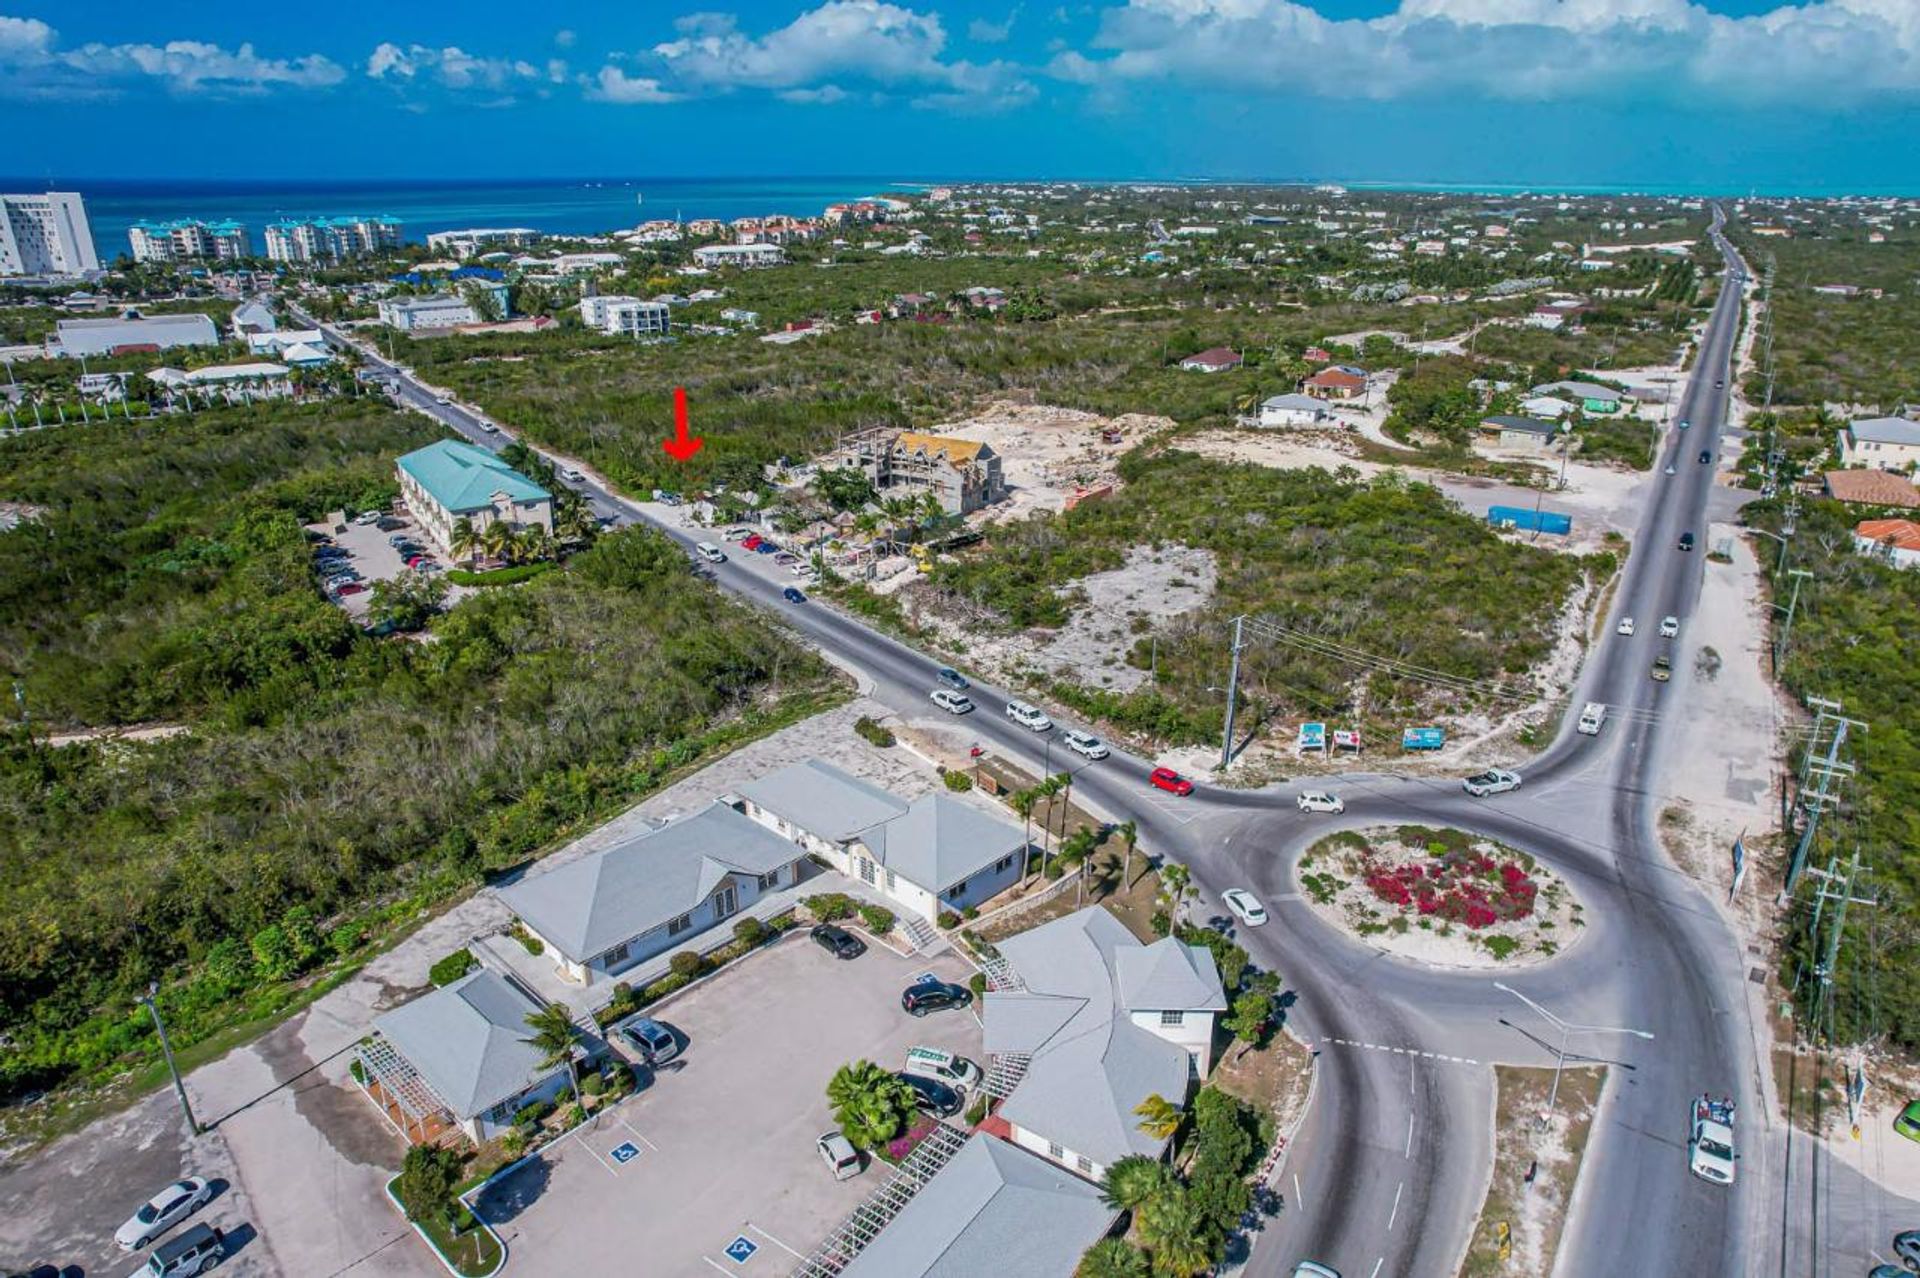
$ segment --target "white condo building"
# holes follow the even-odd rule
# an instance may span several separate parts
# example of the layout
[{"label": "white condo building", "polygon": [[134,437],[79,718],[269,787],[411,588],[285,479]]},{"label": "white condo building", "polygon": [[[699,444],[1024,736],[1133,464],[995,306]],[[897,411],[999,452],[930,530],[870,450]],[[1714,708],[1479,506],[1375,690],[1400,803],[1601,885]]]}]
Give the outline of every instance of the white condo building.
[{"label": "white condo building", "polygon": [[251,247],[245,225],[230,220],[210,223],[196,219],[184,219],[179,221],[134,223],[128,230],[133,260],[140,262],[156,261],[169,262],[200,260],[233,261],[251,256]]},{"label": "white condo building", "polygon": [[609,335],[638,337],[646,335],[666,335],[670,327],[670,308],[667,303],[645,300],[628,296],[590,296],[582,299],[579,305],[580,316],[587,326]]},{"label": "white condo building", "polygon": [[73,192],[50,192],[39,194],[0,194],[0,276],[72,276],[100,269],[81,195]]},{"label": "white condo building", "polygon": [[352,216],[283,221],[269,224],[264,233],[266,256],[273,261],[302,263],[331,261],[399,246],[402,238],[402,224],[392,217]]}]

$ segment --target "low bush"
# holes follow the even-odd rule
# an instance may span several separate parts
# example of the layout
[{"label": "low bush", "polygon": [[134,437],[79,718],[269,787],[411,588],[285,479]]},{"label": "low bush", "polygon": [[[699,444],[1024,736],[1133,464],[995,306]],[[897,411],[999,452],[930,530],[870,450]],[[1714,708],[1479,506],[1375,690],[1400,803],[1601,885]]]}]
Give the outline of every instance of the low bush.
[{"label": "low bush", "polygon": [[855,722],[854,731],[870,743],[881,748],[893,746],[897,741],[894,733],[868,716],[862,716]]},{"label": "low bush", "polygon": [[701,972],[705,965],[705,960],[700,954],[689,950],[684,950],[673,955],[669,965],[672,973],[690,980]]},{"label": "low bush", "polygon": [[815,919],[821,921],[832,921],[852,916],[857,907],[854,899],[843,893],[823,893],[805,898],[803,903]]},{"label": "low bush", "polygon": [[469,950],[462,948],[444,957],[432,965],[429,971],[429,978],[436,987],[444,986],[450,984],[466,975],[475,965],[476,961]]},{"label": "low bush", "polygon": [[969,979],[968,984],[969,988],[976,997],[983,996],[987,989],[987,979],[984,973],[976,972]]},{"label": "low bush", "polygon": [[733,934],[738,942],[744,946],[751,947],[761,942],[767,934],[766,926],[757,918],[749,916],[738,920],[733,927]]},{"label": "low bush", "polygon": [[589,1073],[580,1079],[580,1090],[584,1096],[598,1097],[606,1090],[606,1083],[603,1077],[597,1073]]},{"label": "low bush", "polygon": [[544,943],[536,937],[521,924],[516,923],[512,930],[512,934],[529,954],[537,957],[544,953]]},{"label": "low bush", "polygon": [[676,972],[660,979],[646,987],[639,1002],[642,1007],[656,1001],[690,984],[693,977],[686,975],[682,975]]},{"label": "low bush", "polygon": [[452,584],[473,587],[497,586],[516,584],[532,579],[552,570],[556,565],[551,562],[539,562],[514,566],[482,572],[474,572],[462,569],[450,569],[444,574],[446,580]]},{"label": "low bush", "polygon": [[365,1067],[357,1057],[350,1061],[350,1073],[356,1083],[364,1086],[366,1081]]},{"label": "low bush", "polygon": [[959,926],[962,918],[952,910],[942,910],[938,916],[938,925],[943,929],[951,929]]},{"label": "low bush", "polygon": [[894,912],[882,906],[861,903],[858,907],[859,914],[869,930],[878,935],[885,935],[893,929],[896,919]]},{"label": "low bush", "polygon": [[528,1128],[534,1127],[555,1112],[556,1106],[552,1101],[542,1100],[531,1103],[514,1114],[514,1126]]},{"label": "low bush", "polygon": [[973,785],[970,775],[963,771],[955,770],[950,770],[944,773],[943,780],[947,790],[957,793],[962,793],[972,789]]},{"label": "low bush", "polygon": [[988,1115],[990,1102],[989,1097],[983,1093],[975,1097],[965,1112],[965,1120],[969,1126],[977,1127]]}]

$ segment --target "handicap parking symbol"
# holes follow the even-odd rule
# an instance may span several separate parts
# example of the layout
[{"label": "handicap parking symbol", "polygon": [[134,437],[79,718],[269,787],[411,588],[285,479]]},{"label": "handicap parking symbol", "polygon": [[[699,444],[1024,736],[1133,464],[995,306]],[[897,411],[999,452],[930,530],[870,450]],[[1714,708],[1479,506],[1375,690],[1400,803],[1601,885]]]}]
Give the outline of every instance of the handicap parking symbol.
[{"label": "handicap parking symbol", "polygon": [[743,1264],[751,1258],[758,1250],[758,1244],[743,1235],[735,1238],[725,1249],[725,1254],[737,1264]]},{"label": "handicap parking symbol", "polygon": [[633,1142],[625,1142],[610,1151],[610,1156],[616,1164],[624,1165],[637,1157],[640,1151]]}]

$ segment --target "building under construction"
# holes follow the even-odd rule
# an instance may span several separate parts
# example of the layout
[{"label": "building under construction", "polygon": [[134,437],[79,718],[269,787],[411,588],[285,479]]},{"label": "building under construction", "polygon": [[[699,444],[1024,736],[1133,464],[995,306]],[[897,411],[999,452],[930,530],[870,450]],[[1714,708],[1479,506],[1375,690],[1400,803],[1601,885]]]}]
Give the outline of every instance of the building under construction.
[{"label": "building under construction", "polygon": [[986,443],[878,427],[846,438],[821,464],[831,468],[852,468],[864,474],[878,492],[887,496],[933,494],[945,512],[962,516],[1006,497],[1000,457]]}]

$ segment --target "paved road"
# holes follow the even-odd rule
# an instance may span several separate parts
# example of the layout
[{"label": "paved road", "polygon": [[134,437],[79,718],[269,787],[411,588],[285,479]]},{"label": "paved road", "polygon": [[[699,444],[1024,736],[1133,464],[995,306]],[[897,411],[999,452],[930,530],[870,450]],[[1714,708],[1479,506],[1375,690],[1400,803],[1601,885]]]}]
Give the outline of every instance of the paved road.
[{"label": "paved road", "polygon": [[[1612,708],[1599,738],[1575,735],[1569,720],[1514,794],[1476,802],[1451,783],[1362,776],[1343,781],[1347,825],[1408,821],[1468,827],[1532,852],[1569,879],[1588,907],[1586,935],[1563,956],[1510,982],[1571,1021],[1638,1027],[1654,1039],[1586,1036],[1573,1047],[1614,1062],[1557,1272],[1567,1275],[1772,1273],[1781,1238],[1761,1226],[1770,1143],[1746,1140],[1740,1184],[1728,1191],[1686,1174],[1684,1117],[1689,1099],[1705,1090],[1735,1096],[1745,1114],[1759,1114],[1758,1057],[1749,1025],[1738,944],[1712,902],[1666,859],[1653,828],[1665,724],[1684,713],[1710,712],[1707,690],[1693,685],[1685,626],[1701,588],[1707,503],[1720,450],[1729,363],[1739,318],[1739,289],[1723,288],[1677,414],[1691,429],[1669,431],[1657,482],[1613,608],[1639,622],[1635,637],[1607,636],[1588,659],[1574,703],[1599,699]],[[1442,972],[1386,957],[1329,929],[1298,901],[1290,867],[1301,848],[1334,826],[1296,812],[1293,787],[1257,792],[1206,790],[1180,801],[1148,787],[1149,761],[1122,753],[1091,765],[1003,718],[1001,691],[976,685],[968,730],[991,749],[1076,774],[1075,793],[1099,811],[1136,818],[1148,843],[1190,862],[1207,899],[1228,885],[1249,885],[1269,902],[1274,922],[1240,939],[1301,994],[1291,1023],[1320,1053],[1316,1099],[1281,1181],[1288,1207],[1257,1244],[1248,1273],[1282,1274],[1310,1255],[1350,1276],[1452,1274],[1485,1189],[1492,1118],[1489,1061],[1549,1062],[1534,1038],[1548,1028],[1488,977]],[[937,662],[830,609],[780,599],[790,579],[757,556],[737,555],[712,570],[719,584],[778,613],[801,635],[873,679],[875,697],[907,715],[925,717]],[[488,448],[507,442],[482,415],[398,376],[398,398]],[[654,523],[687,547],[705,535],[675,525],[673,512],[632,502],[590,478],[573,484],[603,516]],[[1674,681],[1656,685],[1648,676],[1655,653],[1674,653]],[[1682,620],[1679,640],[1659,641],[1654,626],[1666,614]],[[1682,531],[1696,536],[1691,553],[1677,548]],[[367,362],[392,368],[364,345]]]}]

